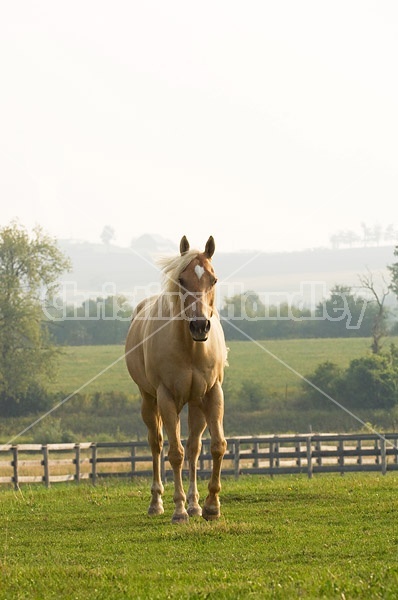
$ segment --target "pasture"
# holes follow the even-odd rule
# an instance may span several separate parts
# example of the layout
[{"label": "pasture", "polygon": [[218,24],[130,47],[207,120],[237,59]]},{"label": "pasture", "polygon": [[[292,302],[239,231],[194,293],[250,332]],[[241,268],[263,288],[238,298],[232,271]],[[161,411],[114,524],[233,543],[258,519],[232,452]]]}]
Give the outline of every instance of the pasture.
[{"label": "pasture", "polygon": [[[193,518],[185,525],[171,525],[173,485],[166,486],[164,515],[154,518],[146,515],[150,494],[147,479],[132,483],[108,481],[94,487],[84,484],[77,486],[61,484],[52,488],[22,487],[20,491],[0,490],[1,529],[0,534],[0,599],[20,599],[79,598],[111,599],[215,598],[219,599],[260,598],[369,598],[395,598],[398,588],[398,537],[396,523],[398,480],[396,475],[319,475],[310,481],[306,477],[282,476],[274,479],[257,476],[223,480],[221,519],[215,523]],[[202,499],[206,492],[203,481],[199,486]]]},{"label": "pasture", "polygon": [[[322,362],[329,360],[346,369],[352,359],[365,355],[369,350],[369,339],[365,338],[337,339],[312,339],[268,340],[257,342],[229,341],[229,366],[225,371],[225,378],[223,386],[225,397],[225,430],[228,435],[257,435],[269,433],[302,433],[312,429],[316,431],[358,431],[359,423],[340,410],[335,409],[329,400],[322,398],[316,408],[307,410],[297,406],[303,394],[301,378],[290,369],[306,377]],[[92,440],[93,436],[104,435],[113,440],[117,430],[124,440],[147,436],[139,411],[139,397],[137,388],[128,375],[124,359],[124,349],[122,345],[110,346],[63,347],[58,375],[51,385],[52,392],[61,392],[64,397],[76,390],[80,390],[79,397],[67,403],[65,409],[53,414],[57,418],[62,418],[62,428],[77,433],[71,440],[76,441]],[[386,431],[394,429],[395,416],[390,415],[387,411],[368,411],[360,413],[361,418]],[[106,416],[101,416],[99,404],[84,413],[84,397],[92,397],[96,392],[110,395]],[[117,395],[123,396],[124,408],[122,412],[117,408]],[[6,441],[10,437],[0,425],[0,436]],[[257,396],[253,403],[250,398],[251,389]],[[397,338],[389,338],[385,344],[397,342]],[[55,442],[62,438],[47,440]]]},{"label": "pasture", "polygon": [[[328,360],[334,362],[346,368],[351,360],[369,352],[370,339],[366,338],[337,338],[335,339],[313,339],[267,340],[256,343],[251,342],[231,341],[227,342],[229,349],[228,361],[229,365],[225,373],[225,387],[229,390],[238,389],[244,379],[251,379],[255,382],[264,384],[269,393],[282,397],[294,395],[300,387],[300,380],[296,375],[266,352],[262,347],[266,348],[282,361],[303,375],[307,375],[314,370],[319,363]],[[122,392],[127,394],[138,393],[136,388],[128,375],[124,359],[124,345],[110,345],[108,346],[78,346],[61,348],[62,352],[58,372],[51,386],[52,391],[72,392],[91,380],[96,378],[84,388],[85,392],[106,391]],[[389,338],[388,342],[398,343],[397,338]]]}]

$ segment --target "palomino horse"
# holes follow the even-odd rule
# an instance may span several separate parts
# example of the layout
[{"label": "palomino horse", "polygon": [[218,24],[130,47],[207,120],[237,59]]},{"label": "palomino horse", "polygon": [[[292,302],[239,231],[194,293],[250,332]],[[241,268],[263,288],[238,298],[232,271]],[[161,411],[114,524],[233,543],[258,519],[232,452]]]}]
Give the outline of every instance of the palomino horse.
[{"label": "palomino horse", "polygon": [[[166,430],[169,442],[168,458],[174,473],[174,498],[175,508],[172,521],[176,523],[188,521],[188,516],[201,515],[209,521],[220,517],[219,493],[221,488],[220,479],[221,466],[226,447],[223,428],[224,399],[221,386],[227,353],[224,336],[215,306],[215,289],[216,279],[211,261],[215,248],[213,237],[209,237],[203,253],[191,249],[185,235],[180,242],[180,256],[159,260],[163,268],[164,279],[162,293],[141,302],[136,308],[126,341],[126,362],[129,373],[138,386],[142,397],[142,417],[148,429],[148,437],[153,459],[153,481],[151,489],[151,501],[148,512],[151,516],[163,514],[161,470],[160,456],[163,443],[162,424]],[[196,471],[202,436],[207,424],[210,432],[213,467],[208,487],[209,491],[202,510],[199,504]],[[188,403],[188,417],[189,433],[187,445],[187,453],[189,464],[189,481],[188,498],[185,494],[182,481],[182,467],[184,459],[184,451],[180,438],[180,411]],[[184,507],[188,499],[188,511]]]}]

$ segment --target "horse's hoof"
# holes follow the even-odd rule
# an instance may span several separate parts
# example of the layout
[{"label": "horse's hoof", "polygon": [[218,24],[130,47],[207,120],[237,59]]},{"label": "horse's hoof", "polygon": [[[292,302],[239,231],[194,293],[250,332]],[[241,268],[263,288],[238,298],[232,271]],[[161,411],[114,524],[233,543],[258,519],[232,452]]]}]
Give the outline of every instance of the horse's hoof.
[{"label": "horse's hoof", "polygon": [[172,523],[175,524],[183,524],[188,522],[189,520],[189,516],[187,512],[186,511],[182,513],[173,514],[172,519]]},{"label": "horse's hoof", "polygon": [[194,506],[188,507],[188,513],[189,517],[198,517],[202,516],[202,510],[200,506],[198,505]]},{"label": "horse's hoof", "polygon": [[162,505],[150,505],[148,511],[148,515],[153,516],[161,515],[164,513],[164,509]]},{"label": "horse's hoof", "polygon": [[211,521],[216,520],[220,518],[220,509],[217,507],[208,507],[204,506],[203,509],[202,513],[202,517],[207,521]]}]

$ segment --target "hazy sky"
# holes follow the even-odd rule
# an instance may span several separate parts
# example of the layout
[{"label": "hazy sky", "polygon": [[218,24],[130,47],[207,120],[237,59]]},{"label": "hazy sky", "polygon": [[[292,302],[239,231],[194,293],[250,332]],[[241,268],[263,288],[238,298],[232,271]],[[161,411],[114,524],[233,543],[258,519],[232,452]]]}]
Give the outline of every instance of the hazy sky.
[{"label": "hazy sky", "polygon": [[360,222],[398,225],[397,209],[398,189],[398,3],[394,1],[205,1],[28,1],[10,2],[0,0],[0,226],[16,217],[29,228],[37,223],[54,236],[98,241],[106,223],[115,228],[117,244],[124,245],[143,233],[158,233],[176,242],[186,233],[194,246],[202,246],[210,233],[214,235],[219,250],[250,249],[285,250],[328,245],[330,235],[340,229],[360,230]]}]

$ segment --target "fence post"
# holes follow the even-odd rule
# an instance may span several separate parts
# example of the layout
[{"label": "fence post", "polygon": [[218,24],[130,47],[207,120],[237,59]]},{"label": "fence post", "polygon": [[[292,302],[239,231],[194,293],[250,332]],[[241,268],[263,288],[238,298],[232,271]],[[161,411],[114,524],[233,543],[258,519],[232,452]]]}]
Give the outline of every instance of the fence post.
[{"label": "fence post", "polygon": [[379,454],[379,450],[378,439],[376,438],[374,442],[375,458],[375,464],[380,464]]},{"label": "fence post", "polygon": [[380,440],[381,461],[381,471],[383,475],[385,475],[387,470],[387,466],[386,445],[386,441],[384,437],[383,436]]},{"label": "fence post", "polygon": [[272,440],[269,444],[269,463],[270,473],[270,477],[273,478],[274,460],[274,446]]},{"label": "fence post", "polygon": [[131,465],[132,477],[133,479],[136,473],[135,471],[136,471],[135,467],[136,463],[135,459],[136,455],[136,449],[134,443],[132,443],[131,448]]},{"label": "fence post", "polygon": [[253,464],[254,468],[258,468],[259,466],[259,460],[258,456],[259,450],[259,444],[258,442],[254,442],[253,448],[254,460]]},{"label": "fence post", "polygon": [[321,441],[319,438],[315,443],[315,449],[318,454],[317,459],[316,457],[316,462],[318,466],[322,466],[321,446]]},{"label": "fence post", "polygon": [[308,478],[312,478],[313,474],[312,455],[312,437],[310,434],[306,439],[306,443],[307,463],[307,470]]},{"label": "fence post", "polygon": [[362,465],[363,463],[362,456],[361,451],[362,453],[362,440],[359,438],[358,437],[357,443],[357,447],[356,447],[358,454],[357,463],[358,465]]},{"label": "fence post", "polygon": [[234,447],[234,453],[235,451],[234,458],[234,471],[235,479],[238,479],[239,477],[240,465],[239,467],[240,459],[240,440],[235,440]]},{"label": "fence post", "polygon": [[14,489],[17,490],[19,489],[19,478],[18,457],[18,447],[17,445],[12,447],[13,459],[13,473],[14,485]]},{"label": "fence post", "polygon": [[344,441],[343,439],[339,439],[338,445],[338,449],[339,455],[338,462],[341,467],[341,475],[344,475],[344,468],[345,464],[344,455]]},{"label": "fence post", "polygon": [[297,440],[295,446],[295,451],[297,455],[296,464],[300,468],[302,463],[301,458],[301,444],[300,440]]},{"label": "fence post", "polygon": [[92,484],[96,486],[97,472],[97,447],[95,443],[93,443],[92,446],[92,456],[91,460],[92,464]]},{"label": "fence post", "polygon": [[280,443],[279,441],[275,441],[274,444],[275,462],[275,467],[278,468],[279,468],[280,464]]},{"label": "fence post", "polygon": [[44,445],[42,446],[43,456],[44,476],[44,482],[46,487],[48,488],[50,487],[49,466],[49,454],[48,445]]},{"label": "fence post", "polygon": [[75,473],[75,482],[80,483],[81,476],[80,465],[80,445],[78,442],[75,446],[75,468],[76,466]]},{"label": "fence post", "polygon": [[395,438],[394,448],[393,448],[395,452],[394,455],[394,460],[395,464],[398,464],[398,438]]}]

